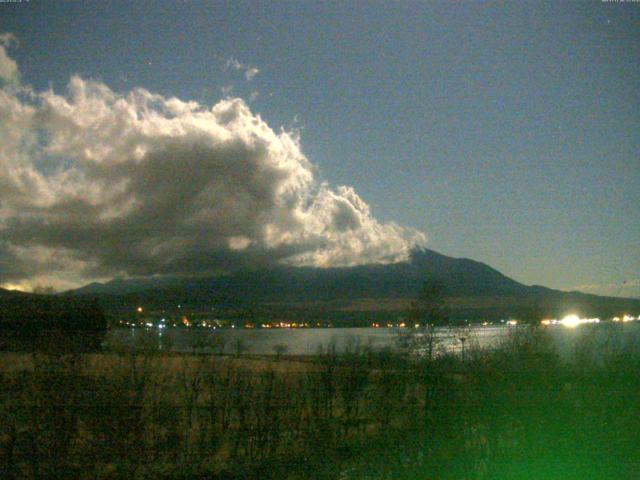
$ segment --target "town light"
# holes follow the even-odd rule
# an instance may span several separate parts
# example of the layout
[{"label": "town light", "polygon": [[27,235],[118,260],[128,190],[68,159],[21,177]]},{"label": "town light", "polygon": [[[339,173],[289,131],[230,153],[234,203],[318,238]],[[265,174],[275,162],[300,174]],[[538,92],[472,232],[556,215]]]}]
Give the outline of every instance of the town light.
[{"label": "town light", "polygon": [[580,318],[576,315],[574,314],[573,314],[565,316],[560,323],[565,326],[570,328],[574,328],[578,326],[581,322]]}]

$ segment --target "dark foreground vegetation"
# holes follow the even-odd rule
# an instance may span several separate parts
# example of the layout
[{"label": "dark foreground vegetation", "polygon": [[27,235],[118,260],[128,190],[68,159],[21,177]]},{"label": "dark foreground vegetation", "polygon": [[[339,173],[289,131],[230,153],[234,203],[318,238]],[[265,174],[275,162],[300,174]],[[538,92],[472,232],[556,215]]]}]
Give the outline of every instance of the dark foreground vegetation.
[{"label": "dark foreground vegetation", "polygon": [[359,348],[340,356],[328,352],[304,363],[285,358],[252,360],[214,356],[160,354],[152,351],[90,355],[62,353],[2,354],[0,381],[0,479],[87,478],[339,479],[636,479],[640,470],[640,351],[630,339],[621,338],[620,326],[607,324],[611,341],[595,344],[587,327],[570,362],[559,358],[541,329],[518,330],[497,350],[482,351],[469,347],[463,356],[417,357],[406,352],[374,352]]}]

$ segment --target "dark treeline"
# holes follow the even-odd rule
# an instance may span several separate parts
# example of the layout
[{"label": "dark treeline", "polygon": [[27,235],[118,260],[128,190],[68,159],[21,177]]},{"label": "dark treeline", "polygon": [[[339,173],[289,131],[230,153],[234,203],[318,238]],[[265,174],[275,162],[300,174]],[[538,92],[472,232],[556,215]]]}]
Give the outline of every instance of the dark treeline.
[{"label": "dark treeline", "polygon": [[5,350],[27,351],[36,350],[57,350],[61,351],[78,350],[99,350],[102,339],[107,329],[107,321],[102,308],[97,301],[89,298],[59,297],[51,295],[21,294],[14,293],[0,295],[0,351]]},{"label": "dark treeline", "polygon": [[[404,306],[392,310],[378,309],[354,308],[345,300],[311,304],[274,304],[228,299],[215,304],[214,308],[193,302],[187,293],[176,297],[157,301],[158,292],[147,292],[126,295],[122,297],[112,296],[99,296],[99,305],[116,325],[118,320],[130,320],[134,318],[136,306],[144,305],[147,312],[155,312],[156,317],[179,319],[185,314],[192,318],[218,318],[240,325],[247,323],[259,324],[281,321],[326,325],[330,324],[334,327],[370,327],[374,322],[385,326],[388,322],[394,324],[411,319],[413,313],[411,309],[411,299],[407,299]],[[489,321],[500,324],[500,320],[515,318],[521,323],[539,324],[542,318],[562,318],[569,312],[578,312],[585,317],[598,317],[605,319],[640,310],[636,305],[626,310],[620,307],[618,303],[608,304],[603,300],[598,304],[590,304],[587,300],[571,302],[560,302],[550,305],[525,298],[514,297],[509,304],[499,307],[467,307],[465,299],[446,297],[449,305],[448,324],[459,325]]]},{"label": "dark treeline", "polygon": [[102,310],[95,299],[68,296],[60,297],[50,295],[24,294],[0,295],[0,329],[41,329],[54,328],[88,330],[102,330],[107,328],[106,320]]},{"label": "dark treeline", "polygon": [[640,463],[640,352],[632,341],[621,336],[621,329],[611,324],[609,341],[595,345],[586,328],[570,363],[561,360],[540,330],[516,331],[500,348],[486,352],[469,347],[464,356],[417,357],[407,352],[377,352],[355,347],[339,357],[329,350],[308,363],[264,360],[248,368],[249,360],[212,356],[167,355],[152,351],[94,355],[38,353],[29,356],[29,366],[23,356],[3,365],[0,381],[0,478],[134,478],[357,479],[372,478],[441,479],[552,478],[575,479],[636,479]]}]

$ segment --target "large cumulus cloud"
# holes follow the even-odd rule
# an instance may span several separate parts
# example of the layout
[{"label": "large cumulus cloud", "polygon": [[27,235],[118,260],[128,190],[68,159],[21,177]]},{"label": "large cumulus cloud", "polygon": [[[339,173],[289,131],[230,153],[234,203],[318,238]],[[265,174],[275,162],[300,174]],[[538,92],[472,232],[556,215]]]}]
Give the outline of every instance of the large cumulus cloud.
[{"label": "large cumulus cloud", "polygon": [[[0,90],[0,284],[42,276],[76,274],[84,279],[120,275],[192,274],[223,270],[265,262],[284,262],[297,265],[340,266],[377,262],[393,262],[406,259],[412,247],[425,241],[422,233],[390,223],[380,223],[373,217],[367,204],[349,187],[332,188],[316,179],[315,169],[302,152],[297,135],[285,131],[275,132],[240,99],[226,99],[211,107],[164,97],[139,88],[121,95],[102,83],[72,76],[65,93],[36,92],[6,80]],[[7,54],[0,44],[0,59]],[[7,68],[13,79],[18,72]]]}]

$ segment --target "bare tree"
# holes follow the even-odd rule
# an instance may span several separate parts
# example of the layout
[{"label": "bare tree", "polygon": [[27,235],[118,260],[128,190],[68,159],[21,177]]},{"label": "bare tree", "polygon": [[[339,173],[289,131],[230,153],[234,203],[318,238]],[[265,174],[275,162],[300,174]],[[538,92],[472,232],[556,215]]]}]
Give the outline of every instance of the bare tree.
[{"label": "bare tree", "polygon": [[233,341],[233,346],[236,358],[239,358],[242,354],[248,350],[248,346],[244,340],[240,338],[236,338],[234,342]]},{"label": "bare tree", "polygon": [[273,349],[276,356],[276,360],[280,360],[283,354],[284,355],[288,350],[288,346],[285,344],[281,343],[274,345]]},{"label": "bare tree", "polygon": [[412,332],[408,339],[404,339],[405,346],[412,351],[417,351],[424,352],[429,359],[433,358],[438,339],[436,331],[438,327],[449,325],[450,315],[449,309],[445,295],[445,289],[441,282],[429,279],[424,283],[417,298],[413,301],[409,312],[409,316],[412,326],[420,329],[420,331]]}]

